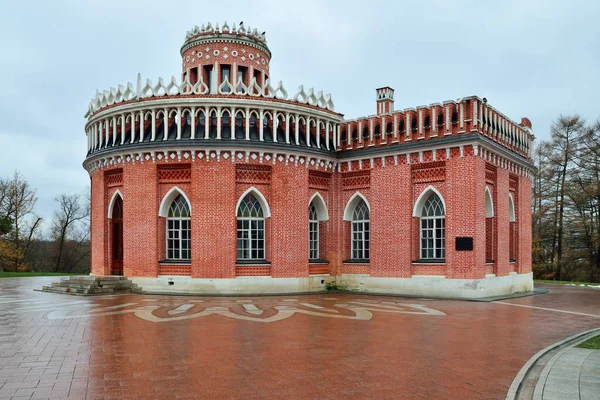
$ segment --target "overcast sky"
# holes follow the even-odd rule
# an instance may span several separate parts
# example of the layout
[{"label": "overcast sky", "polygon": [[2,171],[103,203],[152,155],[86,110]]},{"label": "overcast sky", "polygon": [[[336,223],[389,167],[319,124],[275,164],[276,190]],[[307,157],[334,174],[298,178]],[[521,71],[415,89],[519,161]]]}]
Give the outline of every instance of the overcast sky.
[{"label": "overcast sky", "polygon": [[600,1],[516,0],[492,1],[479,0],[379,1],[272,0],[236,1],[131,1],[127,0],[19,1],[0,0],[0,75],[3,81],[0,87],[0,178],[19,170],[38,191],[37,213],[48,220],[52,217],[57,193],[83,192],[89,184],[89,176],[81,166],[86,152],[85,111],[96,91],[135,81],[138,71],[145,78],[180,76],[181,62],[179,52],[187,30],[206,22],[240,22],[267,33],[268,45],[272,53],[271,76],[275,82],[282,80],[289,92],[295,92],[299,84],[332,94],[337,110],[350,118],[375,114],[375,88],[388,85],[395,89],[395,109],[401,109],[473,95],[487,98],[490,104],[518,123],[521,117],[530,117],[537,139],[547,139],[550,124],[559,114],[579,113],[590,121],[599,118],[600,70]]}]

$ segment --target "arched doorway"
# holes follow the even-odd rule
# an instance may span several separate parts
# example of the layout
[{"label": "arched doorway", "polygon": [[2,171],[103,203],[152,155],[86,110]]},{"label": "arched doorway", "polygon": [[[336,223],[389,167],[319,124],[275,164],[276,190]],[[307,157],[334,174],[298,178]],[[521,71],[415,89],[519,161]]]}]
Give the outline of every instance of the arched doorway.
[{"label": "arched doorway", "polygon": [[111,246],[111,275],[123,275],[123,202],[121,196],[116,196],[112,209],[112,217],[110,221],[112,241]]}]

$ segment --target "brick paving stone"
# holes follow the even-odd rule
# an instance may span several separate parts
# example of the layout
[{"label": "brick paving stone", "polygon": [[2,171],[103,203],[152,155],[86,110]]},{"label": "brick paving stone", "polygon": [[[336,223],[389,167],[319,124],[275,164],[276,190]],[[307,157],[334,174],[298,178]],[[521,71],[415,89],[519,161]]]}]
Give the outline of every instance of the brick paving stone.
[{"label": "brick paving stone", "polygon": [[[97,298],[80,298],[31,291],[57,278],[0,279],[0,317],[10,322],[0,324],[0,399],[18,396],[18,390],[28,391],[28,398],[92,399],[119,398],[165,399],[169,398],[318,399],[338,398],[367,399],[503,399],[514,377],[525,362],[539,350],[570,335],[600,326],[600,290],[548,285],[549,294],[488,303],[330,293],[321,295],[225,298],[131,295]],[[581,379],[594,381],[599,363],[583,361]],[[265,324],[261,319],[281,316],[283,306],[301,310],[279,320]],[[239,299],[264,311],[260,316],[245,313]],[[410,308],[410,304],[417,304],[445,314],[436,315]],[[357,308],[368,307],[369,319],[355,319]],[[221,311],[205,316],[194,315],[209,307],[222,307]],[[192,305],[185,312],[173,316],[167,312],[185,304]],[[301,303],[333,309],[338,312],[320,312]],[[590,314],[579,315],[539,309],[544,308]],[[565,367],[578,359],[564,358]],[[137,309],[150,305],[157,308],[150,311]]]}]

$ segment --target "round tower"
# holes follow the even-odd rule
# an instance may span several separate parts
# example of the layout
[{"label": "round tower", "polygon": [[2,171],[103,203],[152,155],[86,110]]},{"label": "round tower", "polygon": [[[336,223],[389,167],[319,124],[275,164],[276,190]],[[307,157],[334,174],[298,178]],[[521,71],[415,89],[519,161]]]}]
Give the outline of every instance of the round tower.
[{"label": "round tower", "polygon": [[264,32],[260,33],[255,29],[247,27],[241,21],[239,25],[235,23],[230,27],[226,22],[222,27],[210,25],[195,26],[192,30],[187,32],[185,41],[181,49],[182,61],[182,77],[185,82],[187,78],[193,86],[200,80],[208,87],[210,94],[216,94],[218,90],[236,92],[240,83],[248,87],[255,84],[262,88],[269,76],[269,65],[271,53],[267,46]]}]

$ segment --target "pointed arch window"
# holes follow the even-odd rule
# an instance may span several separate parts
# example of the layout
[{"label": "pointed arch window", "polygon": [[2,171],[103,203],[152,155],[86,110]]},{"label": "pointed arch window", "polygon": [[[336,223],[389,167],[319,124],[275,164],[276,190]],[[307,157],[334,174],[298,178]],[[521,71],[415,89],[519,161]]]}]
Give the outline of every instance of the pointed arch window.
[{"label": "pointed arch window", "polygon": [[370,218],[369,209],[365,201],[361,199],[356,205],[353,212],[351,224],[352,228],[352,259],[370,259]]},{"label": "pointed arch window", "polygon": [[265,260],[265,219],[263,207],[253,194],[249,193],[243,199],[239,205],[237,213],[237,258],[240,260]]},{"label": "pointed arch window", "polygon": [[421,225],[420,229],[421,259],[445,259],[445,211],[443,202],[436,193],[431,193],[423,205],[420,220]]},{"label": "pointed arch window", "polygon": [[172,202],[168,210],[167,223],[167,259],[174,260],[189,260],[191,257],[191,233],[190,208],[185,198],[180,193]]}]

